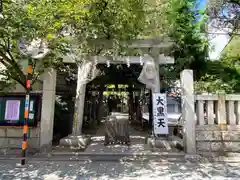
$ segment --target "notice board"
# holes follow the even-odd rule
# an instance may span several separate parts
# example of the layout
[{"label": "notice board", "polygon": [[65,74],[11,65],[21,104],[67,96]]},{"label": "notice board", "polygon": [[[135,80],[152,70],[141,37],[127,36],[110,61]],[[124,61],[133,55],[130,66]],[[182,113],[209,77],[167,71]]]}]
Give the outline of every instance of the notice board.
[{"label": "notice board", "polygon": [[[0,125],[3,126],[22,126],[24,123],[24,118],[25,100],[25,96],[23,95],[3,95],[5,96],[0,96]],[[36,126],[38,121],[40,120],[41,105],[40,107],[41,96],[39,95],[31,95],[30,98],[29,110],[29,114],[28,125],[31,126]]]}]

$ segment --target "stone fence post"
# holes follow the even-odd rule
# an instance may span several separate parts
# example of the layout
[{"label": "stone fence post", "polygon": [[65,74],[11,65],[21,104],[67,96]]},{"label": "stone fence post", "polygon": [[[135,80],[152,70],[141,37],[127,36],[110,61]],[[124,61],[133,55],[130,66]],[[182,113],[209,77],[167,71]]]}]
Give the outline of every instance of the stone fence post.
[{"label": "stone fence post", "polygon": [[43,88],[42,101],[41,120],[41,126],[40,141],[40,145],[41,151],[48,151],[51,149],[53,134],[54,117],[55,105],[55,101],[56,81],[56,70],[52,69],[50,69],[45,72],[44,73],[42,79],[43,77]]},{"label": "stone fence post", "polygon": [[193,75],[193,71],[191,70],[186,69],[181,72],[180,76],[182,92],[182,117],[183,121],[184,141],[184,148],[187,155],[192,155],[190,156],[196,155],[196,122],[195,115],[194,96],[194,86]]}]

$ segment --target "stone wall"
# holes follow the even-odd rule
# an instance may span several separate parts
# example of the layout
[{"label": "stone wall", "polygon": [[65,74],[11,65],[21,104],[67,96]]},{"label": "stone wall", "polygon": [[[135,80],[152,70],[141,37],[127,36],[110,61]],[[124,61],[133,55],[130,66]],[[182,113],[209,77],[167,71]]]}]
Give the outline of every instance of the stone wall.
[{"label": "stone wall", "polygon": [[[22,145],[23,137],[23,129],[22,127],[6,126],[0,126],[0,149],[21,149]],[[30,152],[36,152],[40,147],[40,127],[36,126],[38,127],[31,127],[29,128],[28,139],[28,148]]]},{"label": "stone wall", "polygon": [[196,128],[196,136],[197,150],[198,154],[218,153],[223,154],[221,153],[234,152],[240,152],[240,125],[197,125]]}]

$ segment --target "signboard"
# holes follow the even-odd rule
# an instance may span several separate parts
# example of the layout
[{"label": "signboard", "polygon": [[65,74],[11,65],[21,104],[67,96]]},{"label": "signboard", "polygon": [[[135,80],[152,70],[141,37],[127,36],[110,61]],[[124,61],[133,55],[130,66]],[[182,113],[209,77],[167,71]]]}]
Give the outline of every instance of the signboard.
[{"label": "signboard", "polygon": [[168,127],[167,110],[167,103],[166,94],[157,93],[153,93],[152,99],[153,105],[153,120],[154,130],[154,134],[169,134]]},{"label": "signboard", "polygon": [[32,94],[31,97],[27,96],[27,101],[26,103],[25,95],[22,95],[22,93],[17,94],[19,93],[13,94],[11,93],[10,95],[4,94],[6,95],[0,96],[0,126],[22,126],[24,123],[25,118],[24,117],[24,112],[26,104],[29,106],[29,114],[28,125],[31,126],[36,126],[41,117],[39,113],[41,113],[40,109],[41,107],[41,95],[39,94]]},{"label": "signboard", "polygon": [[20,112],[20,100],[7,100],[6,105],[5,113],[5,117],[4,119],[8,121],[17,121],[19,120]]},{"label": "signboard", "polygon": [[34,101],[32,100],[31,99],[30,104],[29,110],[30,112],[33,111],[33,107]]}]

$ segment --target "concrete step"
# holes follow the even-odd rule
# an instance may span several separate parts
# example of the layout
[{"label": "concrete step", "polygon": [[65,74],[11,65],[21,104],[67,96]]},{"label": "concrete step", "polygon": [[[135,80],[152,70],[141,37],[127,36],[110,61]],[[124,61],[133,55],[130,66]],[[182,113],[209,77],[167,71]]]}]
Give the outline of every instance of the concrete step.
[{"label": "concrete step", "polygon": [[[54,162],[64,162],[73,161],[77,162],[81,161],[86,162],[102,161],[100,162],[107,161],[121,162],[124,161],[139,161],[143,162],[144,161],[149,161],[168,162],[185,162],[185,157],[183,156],[166,157],[162,156],[161,157],[157,156],[126,156],[122,157],[116,156],[81,156],[83,157],[75,156],[46,156],[40,155],[42,156],[34,157],[29,157],[27,158],[27,162],[47,162],[45,161]],[[0,158],[1,163],[2,162],[6,161],[7,162],[12,161],[18,163],[20,162],[21,158],[8,158],[6,159]]]},{"label": "concrete step", "polygon": [[[139,143],[146,144],[147,142],[147,137],[141,136],[130,136],[130,142],[134,144],[135,143]],[[105,136],[94,136],[92,137],[91,138],[91,143],[104,142]]]},{"label": "concrete step", "polygon": [[208,160],[208,161],[215,162],[223,161],[232,162],[240,162],[240,152],[216,152],[202,151],[198,151],[200,152],[196,152],[204,158]]},{"label": "concrete step", "polygon": [[[141,153],[134,153],[136,154],[130,153],[86,153],[82,152],[78,153],[62,152],[54,152],[56,153],[52,153],[46,154],[38,153],[31,157],[29,156],[27,157],[28,161],[34,162],[43,161],[98,161],[147,161],[152,160],[162,162],[184,162],[189,161],[183,152],[163,152]],[[199,160],[202,162],[231,162],[235,163],[236,162],[240,162],[240,153],[230,153],[230,151],[228,156],[221,156],[212,158],[211,159],[210,154],[208,158],[207,157],[203,157]],[[21,157],[10,157],[6,156],[2,157],[0,155],[0,161],[2,162],[6,161],[7,162],[12,161],[16,162],[20,162]]]},{"label": "concrete step", "polygon": [[186,160],[184,158],[185,154],[182,152],[177,152],[179,153],[173,152],[157,152],[137,153],[130,153],[126,152],[118,153],[90,153],[82,152],[78,153],[74,152],[52,152],[51,154],[45,155],[45,157],[41,154],[35,156],[35,158],[40,157],[42,157],[42,159],[46,158],[49,160],[69,160],[78,161],[82,160],[101,161],[117,161],[121,160],[124,161],[145,160],[149,160],[170,161],[182,161]]},{"label": "concrete step", "polygon": [[[2,149],[1,147],[0,152],[0,157],[21,157],[22,151],[22,149],[20,148],[10,148]],[[29,156],[32,156],[37,152],[39,151],[37,149],[33,150],[35,149],[29,149],[27,153]]]},{"label": "concrete step", "polygon": [[[103,161],[114,161],[123,160],[150,159],[155,160],[157,159],[161,161],[183,161],[185,156],[184,152],[179,150],[171,145],[170,144],[170,148],[166,148],[165,143],[162,143],[162,139],[154,142],[156,144],[157,141],[161,146],[154,146],[148,142],[153,142],[152,140],[147,137],[143,136],[130,136],[130,146],[122,145],[112,145],[104,146],[104,136],[94,136],[90,138],[80,137],[73,139],[73,137],[69,137],[65,138],[59,146],[54,147],[52,152],[48,154],[42,155],[44,154],[36,154],[33,158],[42,157],[46,158],[50,160],[62,160],[60,159],[69,160],[76,160],[76,161],[80,160]],[[83,152],[82,144],[88,144],[87,149]],[[171,143],[177,139],[167,139],[167,144]],[[87,143],[90,142],[90,144]],[[80,143],[80,145],[77,144]],[[165,145],[163,146],[161,144]]]}]

